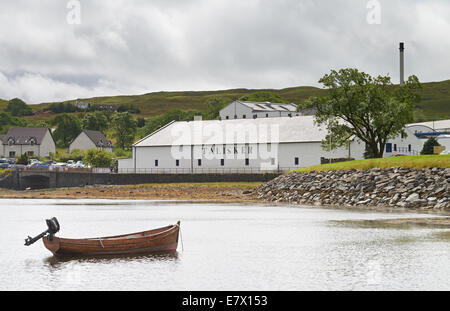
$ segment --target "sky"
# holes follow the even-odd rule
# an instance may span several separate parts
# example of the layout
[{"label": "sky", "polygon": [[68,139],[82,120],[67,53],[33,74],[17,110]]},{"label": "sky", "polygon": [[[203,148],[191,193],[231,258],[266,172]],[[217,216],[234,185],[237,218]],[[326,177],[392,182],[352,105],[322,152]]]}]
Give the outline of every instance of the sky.
[{"label": "sky", "polygon": [[389,75],[394,83],[399,83],[399,42],[405,42],[405,76],[416,74],[421,82],[450,80],[450,1],[446,0],[108,0],[0,0],[0,99],[19,97],[32,104],[98,96],[131,95],[162,91],[213,90],[240,88],[271,88],[278,89],[296,86],[321,86],[317,81],[331,70],[352,67],[373,75]]}]

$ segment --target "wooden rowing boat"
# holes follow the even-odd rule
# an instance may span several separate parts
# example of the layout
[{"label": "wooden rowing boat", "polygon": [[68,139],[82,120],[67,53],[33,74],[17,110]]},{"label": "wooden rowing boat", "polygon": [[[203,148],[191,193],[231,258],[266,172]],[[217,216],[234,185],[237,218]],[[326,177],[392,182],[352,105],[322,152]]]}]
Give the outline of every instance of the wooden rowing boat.
[{"label": "wooden rowing boat", "polygon": [[[178,240],[180,228],[180,220],[177,224],[151,230],[140,232],[122,235],[95,238],[75,239],[61,238],[54,235],[59,229],[56,218],[57,229],[52,230],[50,225],[48,234],[41,237],[46,248],[52,252],[56,256],[80,256],[103,255],[138,254],[156,252],[170,252],[176,251],[178,244]],[[25,245],[31,245],[36,239],[28,238]]]}]

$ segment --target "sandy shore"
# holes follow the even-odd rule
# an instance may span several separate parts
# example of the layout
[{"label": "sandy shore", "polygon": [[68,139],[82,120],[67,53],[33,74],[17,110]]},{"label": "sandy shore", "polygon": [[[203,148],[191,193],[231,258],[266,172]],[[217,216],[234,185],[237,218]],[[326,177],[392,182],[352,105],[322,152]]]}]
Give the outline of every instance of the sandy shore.
[{"label": "sandy shore", "polygon": [[25,190],[21,191],[4,189],[0,189],[0,198],[61,199],[136,199],[140,200],[144,199],[153,200],[180,200],[199,201],[222,202],[238,202],[242,203],[249,202],[262,202],[249,193],[253,186],[248,184],[238,185],[216,184],[207,185],[203,184],[196,185],[188,184],[152,184],[148,185],[104,186],[106,185],[66,188],[35,190]]}]

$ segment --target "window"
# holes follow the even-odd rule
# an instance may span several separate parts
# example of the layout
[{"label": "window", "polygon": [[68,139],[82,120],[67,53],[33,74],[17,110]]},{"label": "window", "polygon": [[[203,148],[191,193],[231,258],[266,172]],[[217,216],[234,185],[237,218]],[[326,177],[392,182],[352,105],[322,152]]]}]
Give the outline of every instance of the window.
[{"label": "window", "polygon": [[271,165],[275,165],[275,158],[271,158]]},{"label": "window", "polygon": [[229,119],[229,116],[226,116],[226,119]]},{"label": "window", "polygon": [[246,119],[246,115],[243,115],[243,119]]},{"label": "window", "polygon": [[177,168],[179,165],[179,160],[177,158],[176,163]]},{"label": "window", "polygon": [[266,114],[266,117],[269,117],[269,114]]},{"label": "window", "polygon": [[247,157],[245,160],[245,165],[248,166],[249,166],[249,160]]},{"label": "window", "polygon": [[411,152],[412,148],[411,144],[409,144],[408,147],[408,152]]},{"label": "window", "polygon": [[202,164],[202,160],[200,159],[198,159],[198,166],[201,166]]},{"label": "window", "polygon": [[158,160],[155,160],[155,167],[159,166],[158,165]]},{"label": "window", "polygon": [[257,117],[256,113],[254,116],[253,114],[253,118],[256,119]]},{"label": "window", "polygon": [[295,157],[295,165],[299,165],[299,158],[297,157]]},{"label": "window", "polygon": [[15,151],[10,151],[9,153],[9,157],[12,158],[16,157],[15,156]]},{"label": "window", "polygon": [[221,166],[224,166],[224,159],[221,159]]},{"label": "window", "polygon": [[398,145],[394,144],[394,149],[395,153],[397,150],[397,146]]},{"label": "window", "polygon": [[29,156],[34,156],[34,151],[30,151],[26,152],[26,155]]},{"label": "window", "polygon": [[392,144],[391,143],[387,143],[386,146],[386,153],[391,153],[392,151]]}]

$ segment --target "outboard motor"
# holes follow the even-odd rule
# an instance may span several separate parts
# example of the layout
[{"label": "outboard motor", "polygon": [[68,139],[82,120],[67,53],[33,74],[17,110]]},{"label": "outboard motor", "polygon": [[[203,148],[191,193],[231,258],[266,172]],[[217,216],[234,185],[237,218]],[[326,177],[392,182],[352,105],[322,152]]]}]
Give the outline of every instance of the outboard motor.
[{"label": "outboard motor", "polygon": [[25,246],[29,246],[33,244],[40,239],[48,234],[49,234],[48,239],[51,241],[53,238],[54,234],[55,234],[60,230],[60,226],[58,220],[54,217],[50,219],[45,220],[48,227],[48,229],[32,239],[29,235],[28,237],[25,241]]}]

